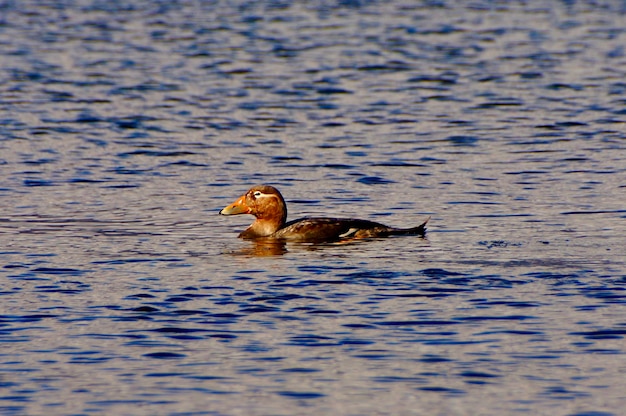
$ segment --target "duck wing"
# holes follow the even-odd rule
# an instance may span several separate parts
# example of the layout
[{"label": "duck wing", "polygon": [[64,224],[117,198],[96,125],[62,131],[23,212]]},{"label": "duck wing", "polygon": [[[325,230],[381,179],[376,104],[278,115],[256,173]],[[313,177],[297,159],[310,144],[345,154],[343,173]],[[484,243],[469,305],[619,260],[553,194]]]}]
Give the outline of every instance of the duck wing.
[{"label": "duck wing", "polygon": [[336,241],[344,239],[357,238],[385,237],[391,235],[424,235],[425,231],[425,225],[428,220],[419,226],[407,229],[400,229],[389,227],[383,224],[367,220],[353,219],[329,218],[304,218],[286,223],[283,227],[274,233],[271,237],[293,240],[319,242],[326,241]]}]

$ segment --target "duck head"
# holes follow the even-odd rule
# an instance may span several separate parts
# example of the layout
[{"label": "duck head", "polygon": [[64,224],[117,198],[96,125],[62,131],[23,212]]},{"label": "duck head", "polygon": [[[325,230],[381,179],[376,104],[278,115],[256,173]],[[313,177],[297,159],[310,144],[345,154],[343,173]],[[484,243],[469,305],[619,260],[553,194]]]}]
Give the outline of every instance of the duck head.
[{"label": "duck head", "polygon": [[266,185],[260,185],[252,188],[234,202],[220,211],[220,215],[230,215],[249,214],[255,216],[256,219],[251,226],[239,235],[239,237],[248,238],[264,237],[273,234],[285,224],[287,216],[287,210],[285,202],[281,194],[276,188]]}]

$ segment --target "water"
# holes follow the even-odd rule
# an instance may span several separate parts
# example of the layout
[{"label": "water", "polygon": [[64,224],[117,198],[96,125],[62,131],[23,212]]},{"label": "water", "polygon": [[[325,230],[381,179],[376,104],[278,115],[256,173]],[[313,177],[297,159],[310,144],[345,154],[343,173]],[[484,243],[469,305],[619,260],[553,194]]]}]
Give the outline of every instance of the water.
[{"label": "water", "polygon": [[[449,414],[618,415],[624,407],[626,271],[626,123],[625,2],[307,2],[133,2],[78,2],[5,2],[0,5],[0,412],[4,414],[367,415]],[[326,246],[257,244],[235,238],[252,218],[217,216],[218,210],[259,182],[277,185],[288,201],[291,219],[306,215],[351,216],[408,228],[431,215],[427,239],[405,237]]]}]

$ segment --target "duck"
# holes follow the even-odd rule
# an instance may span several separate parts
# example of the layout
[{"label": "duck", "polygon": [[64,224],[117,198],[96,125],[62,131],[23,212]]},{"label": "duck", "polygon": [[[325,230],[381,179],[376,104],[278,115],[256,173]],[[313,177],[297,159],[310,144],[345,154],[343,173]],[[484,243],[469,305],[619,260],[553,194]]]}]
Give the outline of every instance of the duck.
[{"label": "duck", "polygon": [[287,206],[281,193],[275,187],[268,185],[259,185],[251,188],[231,204],[222,209],[218,214],[226,216],[245,214],[253,215],[256,219],[250,226],[239,234],[238,238],[249,239],[259,239],[264,238],[305,242],[334,242],[346,240],[406,235],[425,236],[426,226],[430,217],[419,225],[411,228],[394,228],[380,223],[361,219],[343,218],[307,217],[287,222]]}]

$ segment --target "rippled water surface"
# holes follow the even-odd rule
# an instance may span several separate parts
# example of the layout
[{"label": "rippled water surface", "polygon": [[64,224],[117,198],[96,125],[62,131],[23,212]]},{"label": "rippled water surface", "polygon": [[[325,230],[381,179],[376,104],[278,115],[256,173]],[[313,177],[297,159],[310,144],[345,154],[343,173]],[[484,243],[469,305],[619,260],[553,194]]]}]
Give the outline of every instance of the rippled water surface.
[{"label": "rippled water surface", "polygon": [[[53,2],[0,2],[0,414],[360,415],[463,415],[468,414],[619,415],[626,405],[626,2],[502,2],[404,1],[252,2],[119,2],[78,0]],[[327,245],[257,244],[236,238],[252,218],[217,216],[218,210],[259,182],[278,186],[289,204],[290,216],[323,215],[369,219],[400,227],[412,227],[431,215],[427,238],[403,237]]]}]

